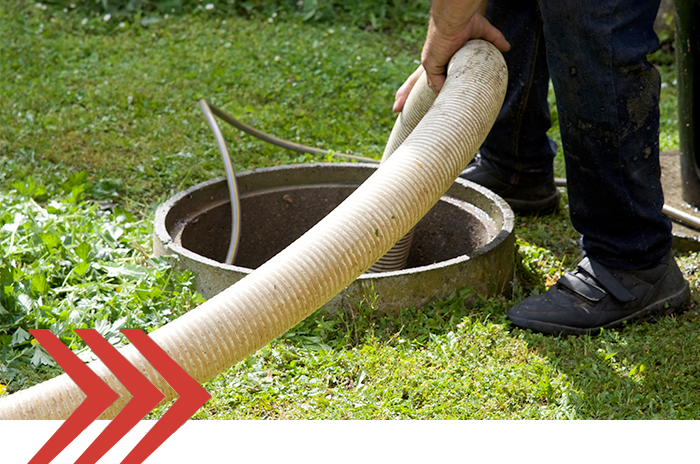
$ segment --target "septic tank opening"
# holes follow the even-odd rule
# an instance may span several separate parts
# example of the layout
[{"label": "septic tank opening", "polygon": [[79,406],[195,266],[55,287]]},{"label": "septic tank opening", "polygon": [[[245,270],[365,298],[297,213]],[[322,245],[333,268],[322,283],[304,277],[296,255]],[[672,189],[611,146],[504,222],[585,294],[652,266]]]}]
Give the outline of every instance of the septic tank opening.
[{"label": "septic tank opening", "polygon": [[[241,233],[238,253],[233,265],[255,269],[284,249],[326,216],[355,190],[356,186],[340,185],[280,187],[240,196],[241,218]],[[464,254],[469,254],[492,239],[493,230],[488,231],[486,225],[469,211],[469,205],[464,202],[442,200],[418,224],[414,241],[409,256],[408,269],[451,259]],[[221,263],[225,261],[231,229],[231,209],[229,203],[223,203],[205,211],[187,221],[182,230],[180,238],[181,245],[188,250]]]},{"label": "septic tank opening", "polygon": [[[220,178],[202,183],[172,197],[157,210],[154,227],[154,255],[177,255],[176,268],[192,270],[196,274],[195,287],[208,299],[244,277],[288,246],[333,210],[377,169],[377,165],[354,163],[316,163],[266,168],[236,174],[240,195],[241,233],[234,265],[224,264],[230,238],[231,212],[226,179]],[[419,306],[467,285],[484,295],[501,294],[507,290],[513,277],[515,251],[513,230],[514,216],[506,202],[483,187],[458,179],[448,192],[418,224],[406,269],[395,271],[363,274],[328,304],[332,307],[365,297],[368,288],[379,296],[376,304],[379,309],[391,312],[410,306]]]}]

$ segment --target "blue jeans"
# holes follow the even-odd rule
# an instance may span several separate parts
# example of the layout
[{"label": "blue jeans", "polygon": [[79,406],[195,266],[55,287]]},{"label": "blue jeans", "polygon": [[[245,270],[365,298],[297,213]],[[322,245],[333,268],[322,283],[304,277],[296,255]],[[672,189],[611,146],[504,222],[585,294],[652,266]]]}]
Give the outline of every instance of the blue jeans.
[{"label": "blue jeans", "polygon": [[584,251],[592,258],[609,267],[621,269],[641,269],[655,265],[672,246],[671,222],[661,211],[664,202],[660,179],[659,152],[659,74],[644,57],[658,48],[658,39],[652,27],[661,0],[489,0],[486,16],[508,39],[513,49],[504,54],[509,70],[508,91],[504,105],[492,130],[481,149],[482,156],[490,161],[499,174],[511,184],[527,186],[540,182],[552,182],[555,146],[545,133],[551,126],[547,97],[550,75],[554,87],[567,174],[570,212],[573,225],[583,236]]}]

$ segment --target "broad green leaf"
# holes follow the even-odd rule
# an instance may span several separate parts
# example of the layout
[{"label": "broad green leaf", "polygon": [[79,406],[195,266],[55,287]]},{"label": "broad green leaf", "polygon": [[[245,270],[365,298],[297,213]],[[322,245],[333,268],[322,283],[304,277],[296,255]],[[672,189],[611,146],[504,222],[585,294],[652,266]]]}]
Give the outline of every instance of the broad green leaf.
[{"label": "broad green leaf", "polygon": [[54,367],[55,363],[51,356],[39,345],[35,345],[34,350],[34,354],[31,361],[34,366],[38,366],[42,364]]},{"label": "broad green leaf", "polygon": [[75,251],[77,256],[84,261],[87,261],[91,249],[90,245],[86,242],[82,242],[81,244],[76,247]]},{"label": "broad green leaf", "polygon": [[117,277],[128,280],[138,280],[147,276],[149,271],[141,266],[128,264],[116,265],[100,264],[99,267],[107,272],[107,277]]},{"label": "broad green leaf", "polygon": [[105,319],[101,319],[97,321],[96,322],[94,328],[96,329],[98,333],[104,337],[110,330],[111,329],[111,325],[109,321]]},{"label": "broad green leaf", "polygon": [[30,297],[26,294],[22,293],[17,298],[18,304],[24,311],[24,312],[28,313],[32,312],[35,306],[36,302]]},{"label": "broad green leaf", "polygon": [[90,267],[90,263],[86,262],[87,261],[83,261],[79,263],[74,267],[74,272],[78,274],[79,276],[83,276],[85,273]]},{"label": "broad green leaf", "polygon": [[50,232],[44,232],[40,234],[41,240],[50,250],[60,245],[61,241],[59,237]]},{"label": "broad green leaf", "polygon": [[24,342],[29,339],[31,335],[26,331],[21,328],[19,328],[13,333],[12,338],[11,345],[14,346],[18,345]]},{"label": "broad green leaf", "polygon": [[43,272],[39,273],[33,275],[31,279],[31,288],[35,293],[40,294],[45,294],[49,288],[46,276]]},{"label": "broad green leaf", "polygon": [[115,241],[116,241],[123,235],[124,231],[122,228],[115,224],[110,223],[106,225],[105,225],[103,230]]}]

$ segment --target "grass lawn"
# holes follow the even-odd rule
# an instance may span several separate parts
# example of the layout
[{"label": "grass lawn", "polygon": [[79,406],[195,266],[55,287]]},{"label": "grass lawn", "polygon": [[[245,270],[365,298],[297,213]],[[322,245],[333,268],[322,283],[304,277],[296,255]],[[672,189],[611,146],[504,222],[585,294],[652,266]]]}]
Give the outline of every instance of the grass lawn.
[{"label": "grass lawn", "polygon": [[[0,2],[0,379],[0,395],[6,395],[60,373],[42,348],[32,343],[27,328],[50,328],[85,359],[90,356],[72,330],[92,326],[119,345],[121,327],[155,329],[204,301],[192,290],[192,274],[174,272],[166,261],[151,258],[151,235],[154,208],[175,192],[224,173],[214,139],[196,103],[204,97],[236,117],[282,138],[328,149],[379,157],[391,129],[393,93],[416,65],[424,32],[416,27],[377,33],[337,22],[303,22],[290,18],[224,16],[203,10],[140,24],[137,19],[94,17],[22,0]],[[504,319],[507,308],[528,295],[542,292],[579,260],[578,238],[565,208],[545,218],[516,218],[520,262],[512,295],[487,300],[464,288],[423,308],[408,308],[395,318],[375,313],[371,301],[360,301],[354,311],[330,317],[323,309],[277,340],[205,385],[214,397],[194,417],[201,419],[284,418],[447,418],[694,419],[700,417],[700,388],[697,253],[677,255],[691,285],[693,304],[687,312],[652,323],[639,322],[596,336],[550,337],[515,329]],[[224,131],[237,172],[270,165],[317,162],[320,158],[283,151],[225,126]],[[661,149],[677,149],[675,72],[672,64],[658,65],[663,77]],[[565,175],[561,152],[556,159],[556,175]]]}]

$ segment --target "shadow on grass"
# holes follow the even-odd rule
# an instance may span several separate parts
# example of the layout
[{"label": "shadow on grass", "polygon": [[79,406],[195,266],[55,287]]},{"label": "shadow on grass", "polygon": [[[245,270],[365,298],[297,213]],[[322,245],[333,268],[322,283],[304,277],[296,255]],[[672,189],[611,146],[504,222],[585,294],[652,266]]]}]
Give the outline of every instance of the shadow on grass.
[{"label": "shadow on grass", "polygon": [[[588,419],[695,419],[700,416],[700,363],[697,356],[700,351],[700,326],[697,303],[700,299],[698,289],[698,278],[695,274],[697,254],[678,254],[677,260],[691,286],[692,303],[687,311],[679,315],[664,317],[656,321],[643,321],[630,323],[614,330],[604,331],[599,336],[586,336],[552,337],[512,328],[510,333],[526,342],[527,346],[546,359],[559,372],[565,375],[572,388],[568,400],[575,410],[577,418]],[[518,218],[518,231],[535,250],[549,250],[554,257],[529,256],[530,269],[526,266],[520,266],[519,271],[530,291],[545,291],[545,284],[551,285],[561,273],[575,266],[580,256],[576,239],[577,235],[564,211],[542,218]],[[558,259],[560,263],[561,272],[551,272]],[[521,253],[535,253],[521,245]]]},{"label": "shadow on grass", "polygon": [[697,419],[700,415],[700,366],[697,359],[700,348],[700,323],[697,316],[697,306],[693,305],[688,311],[679,316],[666,316],[655,322],[639,322],[626,325],[616,330],[604,331],[598,336],[582,336],[554,337],[513,329],[512,334],[524,340],[529,347],[548,360],[557,371],[565,375],[572,388],[569,400],[576,412],[576,418],[585,419]]}]

